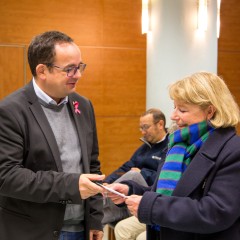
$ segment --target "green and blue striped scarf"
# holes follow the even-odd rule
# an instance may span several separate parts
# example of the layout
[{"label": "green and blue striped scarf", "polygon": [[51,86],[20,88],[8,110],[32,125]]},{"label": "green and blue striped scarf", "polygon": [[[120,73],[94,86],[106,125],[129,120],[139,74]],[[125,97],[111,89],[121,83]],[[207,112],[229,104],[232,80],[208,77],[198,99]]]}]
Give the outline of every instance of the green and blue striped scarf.
[{"label": "green and blue striped scarf", "polygon": [[[182,129],[177,130],[173,133],[169,135],[168,152],[164,163],[160,173],[157,185],[156,192],[167,196],[171,196],[177,184],[190,162],[202,145],[207,139],[214,129],[209,122],[205,121],[199,123],[193,124],[189,126]],[[151,225],[151,228],[157,231],[160,231],[160,225]]]},{"label": "green and blue striped scarf", "polygon": [[169,135],[169,143],[168,147],[169,149],[166,157],[165,162],[161,170],[158,181],[157,186],[156,192],[164,195],[171,196],[178,182],[186,169],[195,155],[202,145],[207,139],[214,129],[208,121],[204,121],[199,123],[193,124],[187,127],[180,129]]}]

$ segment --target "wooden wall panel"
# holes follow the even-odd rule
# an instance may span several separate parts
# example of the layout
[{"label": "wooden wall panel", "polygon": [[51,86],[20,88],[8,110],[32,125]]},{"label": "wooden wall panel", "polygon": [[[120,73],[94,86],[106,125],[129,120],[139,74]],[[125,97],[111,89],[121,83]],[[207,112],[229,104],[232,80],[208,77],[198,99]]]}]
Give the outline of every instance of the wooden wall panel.
[{"label": "wooden wall panel", "polygon": [[17,43],[28,44],[33,36],[47,30],[59,30],[65,32],[75,39],[75,41],[85,45],[102,45],[102,39],[103,0],[74,0],[70,2],[66,0],[60,1],[52,0],[54,1],[42,0],[40,4],[31,0],[23,0],[19,1],[15,0],[1,0],[0,5],[0,13],[1,19],[0,26],[1,32],[6,34],[1,34],[0,39],[1,42],[10,43]]},{"label": "wooden wall panel", "polygon": [[231,50],[235,51],[240,50],[240,16],[239,18],[240,12],[240,1],[238,0],[221,0],[221,7],[220,11],[221,21],[220,35],[219,42],[219,51],[227,51]]},{"label": "wooden wall panel", "polygon": [[146,75],[145,63],[143,61],[145,55],[145,51],[139,51],[121,50],[111,51],[107,49],[104,54],[105,61],[104,76],[106,83],[104,86],[105,108],[107,112],[111,112],[111,114],[118,115],[135,115],[141,113],[145,104],[145,95],[146,83],[145,79]]},{"label": "wooden wall panel", "polygon": [[102,116],[131,115],[139,115],[145,108],[145,90],[146,83],[145,54],[146,54],[145,50],[125,49],[111,49],[107,48],[103,49],[82,48],[82,53],[83,59],[88,65],[84,74],[78,85],[78,90],[81,94],[86,95],[92,100],[96,109],[96,114]]},{"label": "wooden wall panel", "polygon": [[145,37],[139,37],[139,33],[141,33],[141,1],[135,0],[104,0],[104,18],[103,23],[104,21],[103,30],[103,41],[104,45],[109,46],[115,46],[131,48],[142,48],[145,44]]},{"label": "wooden wall panel", "polygon": [[[99,138],[99,142],[101,147],[100,150],[100,159],[102,166],[103,173],[107,175],[118,168],[122,164],[127,161],[128,161],[135,151],[142,143],[139,139],[141,136],[139,129],[139,117],[116,117],[118,118],[110,117],[96,117]],[[124,141],[119,141],[119,139],[124,139]]]},{"label": "wooden wall panel", "polygon": [[[240,70],[240,20],[239,16],[240,12],[240,4],[239,0],[221,0],[221,22],[220,37],[218,43],[218,74],[221,75],[226,82],[237,101],[240,107],[240,86],[239,82]],[[238,128],[238,132],[240,135],[240,125]]]},{"label": "wooden wall panel", "polygon": [[[139,136],[138,125],[139,115],[145,110],[146,62],[146,36],[141,34],[141,0],[74,0],[70,2],[66,0],[56,1],[42,0],[40,4],[30,0],[0,0],[0,44],[11,46],[18,44],[27,47],[33,36],[48,30],[57,30],[65,32],[73,38],[82,51],[83,61],[87,63],[87,68],[77,87],[79,93],[89,98],[93,102],[95,110],[99,135],[100,159],[102,159],[102,171],[108,173],[128,159],[139,144],[138,140]],[[12,72],[12,77],[26,76],[17,84],[11,85],[10,81],[3,89],[3,81],[7,75],[0,81],[0,87],[5,95],[28,82],[32,78],[28,65],[24,66],[24,57],[19,59],[8,50],[0,56],[7,56],[3,68],[14,68],[13,62],[21,65]],[[25,67],[23,75],[22,65]],[[114,163],[111,157],[115,156]]]},{"label": "wooden wall panel", "polygon": [[145,48],[146,41],[146,37],[141,35],[141,0],[73,0],[70,2],[66,0],[59,1],[55,0],[50,1],[46,0],[42,0],[40,4],[30,0],[0,0],[0,27],[1,31],[0,36],[0,42],[9,43],[15,43],[28,44],[31,38],[35,35],[48,30],[59,30],[65,32],[74,38],[75,42],[81,45],[89,46],[124,47]]},{"label": "wooden wall panel", "polygon": [[223,78],[227,84],[231,91],[235,97],[238,103],[240,103],[240,82],[239,78],[240,74],[240,53],[220,52],[219,53],[219,57],[218,55],[219,63],[225,63],[223,64],[219,64],[218,70],[221,75],[222,73]]},{"label": "wooden wall panel", "polygon": [[6,96],[19,88],[24,85],[24,76],[25,72],[24,57],[25,50],[23,46],[8,46],[0,45],[0,71],[1,75],[0,80],[0,99],[4,98]]}]

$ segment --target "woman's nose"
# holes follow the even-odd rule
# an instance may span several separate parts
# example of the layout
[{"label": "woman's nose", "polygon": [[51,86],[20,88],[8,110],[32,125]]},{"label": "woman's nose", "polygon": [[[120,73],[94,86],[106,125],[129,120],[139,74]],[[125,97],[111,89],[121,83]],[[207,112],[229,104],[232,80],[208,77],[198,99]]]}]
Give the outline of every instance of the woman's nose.
[{"label": "woman's nose", "polygon": [[173,110],[173,111],[170,116],[171,121],[172,120],[176,120],[177,116],[176,110]]},{"label": "woman's nose", "polygon": [[175,120],[175,115],[176,115],[174,110],[171,114],[170,118],[171,120]]}]

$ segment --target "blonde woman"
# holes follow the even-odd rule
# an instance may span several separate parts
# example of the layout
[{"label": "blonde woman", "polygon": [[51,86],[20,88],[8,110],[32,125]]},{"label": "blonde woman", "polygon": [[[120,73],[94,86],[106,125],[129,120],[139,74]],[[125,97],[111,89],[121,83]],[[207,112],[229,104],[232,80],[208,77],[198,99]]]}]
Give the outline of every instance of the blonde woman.
[{"label": "blonde woman", "polygon": [[[143,188],[133,182],[125,182],[111,187],[129,196],[125,201],[130,211],[133,215],[138,217],[140,222],[147,224],[147,240],[159,240],[224,240],[231,239],[236,240],[240,239],[240,183],[240,138],[236,133],[236,128],[240,120],[239,108],[228,88],[223,80],[215,74],[204,72],[200,72],[182,79],[170,85],[169,94],[174,103],[174,107],[171,118],[179,128],[169,135],[169,148],[164,164],[159,170],[159,176],[151,189]],[[114,203],[120,204],[125,200],[111,194]]]}]

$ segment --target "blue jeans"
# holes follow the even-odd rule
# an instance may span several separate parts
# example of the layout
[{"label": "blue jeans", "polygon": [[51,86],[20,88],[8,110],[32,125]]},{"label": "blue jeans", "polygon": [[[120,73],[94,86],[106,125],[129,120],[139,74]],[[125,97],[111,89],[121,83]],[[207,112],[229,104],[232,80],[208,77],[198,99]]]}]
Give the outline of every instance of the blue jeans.
[{"label": "blue jeans", "polygon": [[84,231],[82,232],[71,232],[61,231],[60,235],[59,240],[85,240],[84,237]]}]

